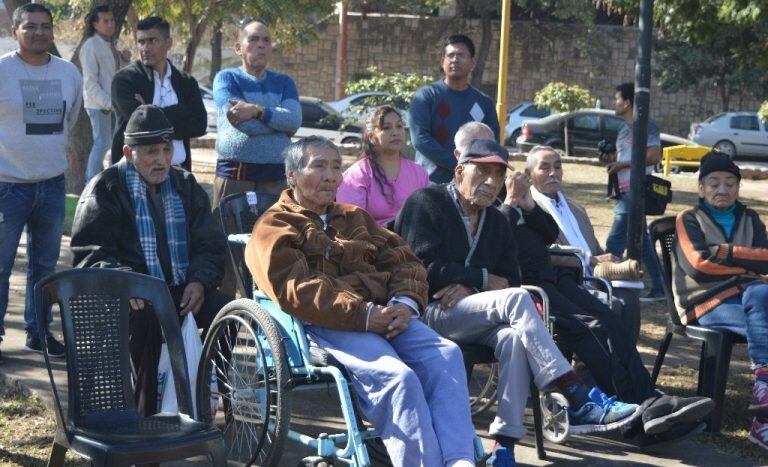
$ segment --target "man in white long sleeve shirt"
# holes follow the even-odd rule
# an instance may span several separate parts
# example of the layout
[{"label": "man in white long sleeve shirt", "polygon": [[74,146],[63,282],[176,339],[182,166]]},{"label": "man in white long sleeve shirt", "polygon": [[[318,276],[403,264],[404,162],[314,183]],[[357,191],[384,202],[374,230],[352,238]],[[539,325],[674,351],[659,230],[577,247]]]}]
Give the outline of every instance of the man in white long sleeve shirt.
[{"label": "man in white long sleeve shirt", "polygon": [[118,52],[114,44],[115,23],[114,16],[108,5],[99,5],[92,8],[86,18],[86,35],[90,37],[84,41],[79,54],[84,79],[84,106],[92,126],[93,144],[89,157],[85,175],[87,182],[103,169],[104,156],[111,144],[114,122],[112,111],[111,84],[114,75],[118,69],[127,64],[131,56],[129,49]]}]

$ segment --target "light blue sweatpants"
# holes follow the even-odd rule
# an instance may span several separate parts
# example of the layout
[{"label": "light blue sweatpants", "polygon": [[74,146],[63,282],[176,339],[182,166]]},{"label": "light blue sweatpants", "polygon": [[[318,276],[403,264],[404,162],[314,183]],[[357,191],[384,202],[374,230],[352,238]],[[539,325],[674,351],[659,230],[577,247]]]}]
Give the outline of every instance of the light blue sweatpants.
[{"label": "light blue sweatpants", "polygon": [[374,333],[338,331],[316,326],[305,326],[306,331],[316,344],[327,351],[343,365],[349,373],[363,413],[380,433],[394,466],[434,466],[473,465],[474,452],[473,447],[474,429],[472,424],[466,376],[461,352],[457,345],[439,335],[417,319],[411,319],[407,330],[390,341]]}]

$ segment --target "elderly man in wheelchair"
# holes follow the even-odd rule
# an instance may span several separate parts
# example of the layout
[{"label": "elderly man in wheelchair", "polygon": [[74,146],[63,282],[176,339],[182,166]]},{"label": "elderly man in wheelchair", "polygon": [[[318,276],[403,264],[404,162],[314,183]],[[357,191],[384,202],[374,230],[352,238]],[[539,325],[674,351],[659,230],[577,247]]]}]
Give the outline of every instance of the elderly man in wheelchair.
[{"label": "elderly man in wheelchair", "polygon": [[259,289],[268,295],[283,311],[304,322],[307,336],[341,363],[350,376],[362,412],[379,432],[394,466],[474,466],[474,431],[471,420],[466,378],[460,350],[454,343],[441,337],[417,319],[426,304],[427,285],[425,267],[398,236],[380,226],[363,209],[334,202],[336,191],[341,181],[341,157],[335,146],[325,138],[309,137],[292,144],[284,152],[289,189],[283,192],[279,201],[261,216],[246,248],[245,259]]}]

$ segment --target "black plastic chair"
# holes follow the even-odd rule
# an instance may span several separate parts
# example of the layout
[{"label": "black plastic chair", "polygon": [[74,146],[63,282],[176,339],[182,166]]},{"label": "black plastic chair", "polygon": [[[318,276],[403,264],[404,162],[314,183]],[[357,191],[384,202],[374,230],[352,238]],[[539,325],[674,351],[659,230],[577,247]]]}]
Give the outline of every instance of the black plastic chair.
[{"label": "black plastic chair", "polygon": [[[186,359],[177,313],[166,285],[162,280],[136,273],[106,269],[72,269],[39,280],[34,289],[35,305],[39,323],[45,323],[43,311],[55,304],[59,306],[66,349],[68,395],[66,409],[62,406],[44,338],[41,342],[56,405],[57,428],[48,465],[62,466],[68,448],[91,460],[93,465],[127,465],[160,462],[207,454],[217,466],[227,465],[222,454],[222,434],[213,426],[198,422],[186,415],[166,413],[143,418],[136,409],[129,350],[129,298],[140,298],[152,304],[169,350],[179,410],[183,414],[194,413],[189,386]],[[41,325],[41,335],[45,335]]]},{"label": "black plastic chair", "polygon": [[[260,215],[272,206],[279,199],[279,195],[265,193],[244,192],[229,195],[223,198],[219,205],[219,210],[221,222],[225,235],[242,234],[250,234],[256,221]],[[253,285],[251,277],[244,260],[244,243],[227,241],[227,249],[235,276],[236,285],[241,297],[248,298],[253,298]]]},{"label": "black plastic chair", "polygon": [[666,334],[659,347],[652,374],[652,383],[655,384],[668,349],[675,334],[702,342],[698,373],[697,395],[713,398],[715,406],[708,419],[707,430],[712,434],[718,433],[720,429],[727,380],[733,344],[747,342],[744,338],[733,333],[695,325],[683,325],[675,306],[672,288],[672,260],[675,237],[675,217],[664,217],[651,223],[649,229],[653,244],[659,243],[661,247],[661,262],[666,302],[669,318],[667,324]]}]

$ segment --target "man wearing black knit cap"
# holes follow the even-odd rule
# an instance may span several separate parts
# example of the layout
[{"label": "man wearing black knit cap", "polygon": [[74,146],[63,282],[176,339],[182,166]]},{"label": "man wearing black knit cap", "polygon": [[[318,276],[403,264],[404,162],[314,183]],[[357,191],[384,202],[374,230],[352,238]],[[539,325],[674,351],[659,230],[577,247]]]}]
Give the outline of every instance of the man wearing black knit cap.
[{"label": "man wearing black knit cap", "polygon": [[685,210],[676,217],[676,239],[673,257],[674,267],[672,283],[677,310],[683,324],[694,324],[731,332],[745,337],[755,379],[749,409],[754,416],[749,440],[768,450],[768,280],[768,240],[765,226],[756,212],[738,201],[741,170],[727,157],[713,150],[702,159],[699,174],[699,204]]},{"label": "man wearing black knit cap", "polygon": [[[135,110],[127,123],[125,131],[124,159],[105,170],[91,180],[80,197],[75,216],[71,243],[75,267],[119,268],[157,277],[166,281],[180,315],[193,314],[199,327],[207,329],[215,315],[231,298],[216,291],[223,275],[225,237],[211,213],[209,199],[192,174],[171,164],[173,153],[173,128],[161,109],[152,105],[142,105]],[[156,413],[157,389],[157,370],[161,341],[161,332],[153,312],[141,301],[131,302],[131,357],[138,374],[136,397],[140,412],[145,416]]]}]

